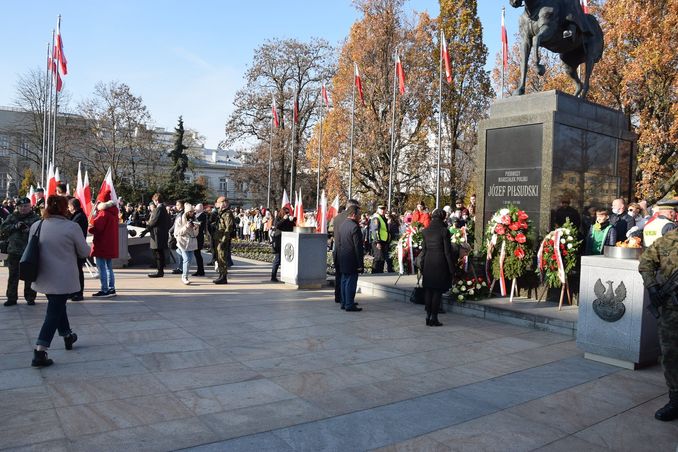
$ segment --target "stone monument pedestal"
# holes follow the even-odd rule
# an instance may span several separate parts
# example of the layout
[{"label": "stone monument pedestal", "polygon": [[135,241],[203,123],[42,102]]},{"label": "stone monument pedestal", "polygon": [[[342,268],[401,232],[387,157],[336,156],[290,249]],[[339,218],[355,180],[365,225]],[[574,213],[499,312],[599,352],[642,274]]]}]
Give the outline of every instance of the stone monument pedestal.
[{"label": "stone monument pedestal", "polygon": [[293,285],[298,289],[318,289],[327,284],[327,234],[300,232],[283,232],[281,239],[281,280],[287,284]]},{"label": "stone monument pedestal", "polygon": [[[580,299],[577,332],[577,346],[584,351],[586,358],[630,369],[656,364],[659,354],[659,346],[657,332],[657,321],[647,310],[649,299],[638,270],[639,261],[635,259],[619,259],[601,256],[583,256],[581,266],[581,278],[579,290]],[[599,291],[596,295],[596,285]]]}]

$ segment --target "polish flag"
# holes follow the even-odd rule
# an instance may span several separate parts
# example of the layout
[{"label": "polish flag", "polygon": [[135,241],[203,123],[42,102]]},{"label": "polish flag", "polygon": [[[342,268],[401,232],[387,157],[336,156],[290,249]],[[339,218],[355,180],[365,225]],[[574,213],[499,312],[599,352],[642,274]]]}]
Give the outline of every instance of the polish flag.
[{"label": "polish flag", "polygon": [[299,189],[298,197],[298,201],[295,206],[296,227],[297,226],[305,226],[304,210],[301,192],[301,189]]},{"label": "polish flag", "polygon": [[83,179],[82,198],[82,207],[87,217],[89,217],[91,213],[92,209],[91,193],[91,189],[88,176],[88,172],[86,171]]},{"label": "polish flag", "polygon": [[54,174],[54,178],[55,180],[57,185],[61,183],[60,175],[58,167],[56,167],[55,170]]},{"label": "polish flag", "polygon": [[405,75],[403,67],[398,53],[396,53],[396,56],[395,67],[399,84],[399,92],[402,96],[405,92]]},{"label": "polish flag", "polygon": [[320,233],[327,233],[327,200],[326,195],[324,189],[321,193],[320,204],[319,204],[316,216],[317,222],[317,226],[316,231]]},{"label": "polish flag", "polygon": [[325,104],[326,108],[329,108],[329,102],[328,93],[325,84],[323,83],[322,85],[321,94]]},{"label": "polish flag", "polygon": [[581,0],[581,6],[585,14],[589,14],[588,0]]},{"label": "polish flag", "polygon": [[503,67],[505,71],[508,67],[508,42],[507,33],[505,25],[505,8],[502,8],[501,28],[502,38],[502,57]]},{"label": "polish flag", "polygon": [[452,83],[452,79],[450,58],[447,45],[446,39],[443,31],[441,28],[441,55],[444,63],[445,71],[446,78],[448,83]]},{"label": "polish flag", "polygon": [[112,172],[110,166],[103,181],[97,197],[96,199],[96,203],[111,201],[117,203],[118,198],[117,197],[113,183],[112,176]]},{"label": "polish flag", "polygon": [[48,168],[47,184],[45,196],[48,197],[56,194],[56,190],[57,182],[55,178],[54,169],[53,165],[51,163]]},{"label": "polish flag", "polygon": [[292,206],[291,204],[287,193],[286,190],[284,190],[281,208],[288,208],[288,209],[291,214],[293,211]]},{"label": "polish flag", "polygon": [[339,207],[339,195],[337,194],[332,204],[329,208],[326,215],[326,221],[328,222],[332,220],[338,215]]},{"label": "polish flag", "polygon": [[67,66],[67,61],[63,49],[63,40],[60,33],[60,26],[61,16],[59,16],[57,24],[56,33],[56,38],[54,50],[54,57],[57,61],[63,75],[68,75]]},{"label": "polish flag", "polygon": [[76,186],[74,197],[79,200],[83,209],[85,204],[83,196],[83,184],[81,168],[81,162],[78,163],[78,168]]},{"label": "polish flag", "polygon": [[280,125],[278,116],[277,107],[275,99],[275,98],[272,94],[272,112],[273,124],[275,128],[279,128]]},{"label": "polish flag", "polygon": [[31,185],[28,194],[28,198],[30,199],[31,205],[31,206],[35,206],[37,201],[37,199],[33,185]]},{"label": "polish flag", "polygon": [[354,68],[355,84],[358,89],[359,96],[363,105],[364,107],[365,105],[362,83],[360,75],[358,68],[357,63],[354,63]]},{"label": "polish flag", "polygon": [[58,70],[56,60],[54,60],[48,53],[48,58],[47,62],[48,62],[47,68],[48,66],[48,71],[52,71],[54,75],[54,79],[56,80],[56,86],[57,92],[61,92],[63,84]]},{"label": "polish flag", "polygon": [[68,182],[66,185],[66,196],[70,196],[70,185]]}]

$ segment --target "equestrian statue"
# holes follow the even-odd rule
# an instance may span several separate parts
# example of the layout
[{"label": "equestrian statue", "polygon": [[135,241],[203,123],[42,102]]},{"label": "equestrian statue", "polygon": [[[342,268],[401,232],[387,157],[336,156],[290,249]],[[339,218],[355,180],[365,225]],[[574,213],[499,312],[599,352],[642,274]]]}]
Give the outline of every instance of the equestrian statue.
[{"label": "equestrian statue", "polygon": [[[603,32],[597,19],[592,15],[584,13],[579,0],[509,0],[512,7],[518,8],[524,5],[524,12],[519,19],[519,27],[522,43],[522,54],[520,83],[513,95],[524,95],[530,53],[533,53],[534,63],[537,72],[541,77],[545,72],[545,68],[540,61],[540,46],[559,55],[566,72],[576,85],[575,96],[585,99],[589,89],[590,76],[596,63],[600,61],[603,52],[604,42]],[[583,84],[579,77],[578,67],[585,62],[585,71]]]}]

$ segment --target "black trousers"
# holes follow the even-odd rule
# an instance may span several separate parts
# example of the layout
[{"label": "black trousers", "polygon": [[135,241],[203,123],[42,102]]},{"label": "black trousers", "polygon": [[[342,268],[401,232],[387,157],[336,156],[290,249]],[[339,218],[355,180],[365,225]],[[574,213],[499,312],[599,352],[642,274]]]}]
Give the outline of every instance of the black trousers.
[{"label": "black trousers", "polygon": [[281,252],[276,252],[272,266],[271,276],[272,278],[277,277],[277,273],[281,263]]},{"label": "black trousers", "polygon": [[202,246],[199,246],[198,249],[194,250],[194,255],[197,266],[197,273],[202,274],[204,274],[204,264],[202,254]]},{"label": "black trousers", "polygon": [[437,314],[438,314],[443,292],[445,292],[441,290],[435,289],[425,288],[424,293],[426,312],[430,314],[433,318],[437,319]]},{"label": "black trousers", "polygon": [[78,262],[78,271],[79,275],[80,291],[76,294],[82,296],[84,291],[84,274],[83,267],[85,263],[85,259],[78,259],[77,264]]},{"label": "black trousers", "polygon": [[152,249],[156,263],[157,272],[160,274],[164,274],[165,262],[165,250],[163,249]]}]

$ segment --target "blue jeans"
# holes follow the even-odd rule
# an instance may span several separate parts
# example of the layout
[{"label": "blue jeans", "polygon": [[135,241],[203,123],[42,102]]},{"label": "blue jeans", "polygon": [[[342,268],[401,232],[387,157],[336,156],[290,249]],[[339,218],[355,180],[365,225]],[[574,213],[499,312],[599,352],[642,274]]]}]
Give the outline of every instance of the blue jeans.
[{"label": "blue jeans", "polygon": [[115,279],[112,266],[112,259],[107,259],[96,257],[96,263],[100,278],[101,288],[101,292],[107,292],[110,290],[115,290]]},{"label": "blue jeans", "polygon": [[355,294],[357,289],[358,273],[341,273],[341,306],[347,309],[354,307]]},{"label": "blue jeans", "polygon": [[189,275],[189,268],[191,264],[193,256],[193,251],[186,251],[178,248],[177,251],[181,257],[182,271],[182,278],[187,279]]},{"label": "blue jeans", "polygon": [[66,310],[66,304],[68,297],[72,294],[47,294],[48,303],[45,318],[36,343],[38,345],[49,347],[56,331],[58,330],[60,336],[65,336],[71,333],[71,331]]}]

